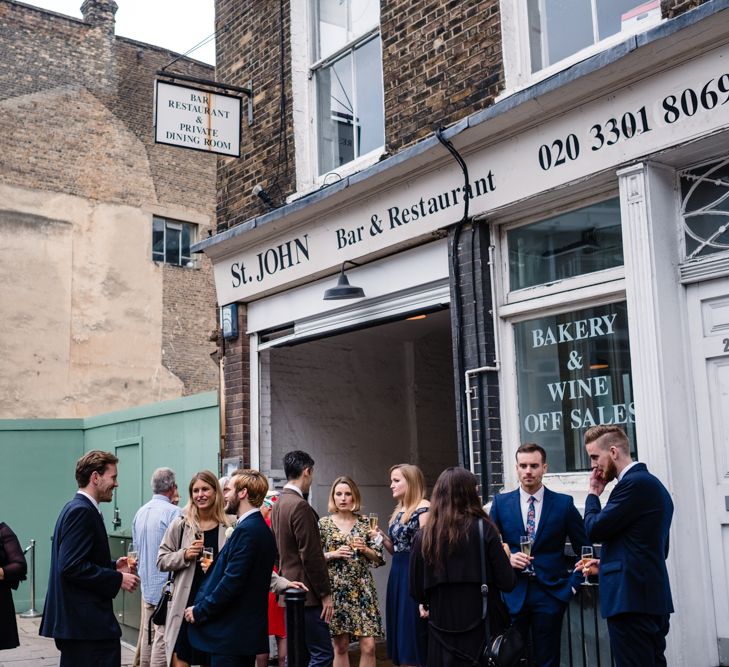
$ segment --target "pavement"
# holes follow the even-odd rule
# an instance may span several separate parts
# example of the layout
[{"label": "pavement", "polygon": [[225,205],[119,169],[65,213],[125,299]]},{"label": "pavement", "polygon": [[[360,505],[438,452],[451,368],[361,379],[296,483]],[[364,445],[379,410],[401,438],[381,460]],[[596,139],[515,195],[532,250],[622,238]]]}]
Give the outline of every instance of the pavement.
[{"label": "pavement", "polygon": [[[60,660],[60,655],[52,639],[39,636],[40,617],[34,618],[24,618],[16,616],[21,647],[13,649],[0,651],[0,667],[58,667]],[[131,667],[134,656],[134,647],[122,641],[122,658],[121,663],[122,667]],[[377,643],[377,665],[384,667],[391,667],[392,663],[386,658],[385,643],[381,641]],[[359,653],[356,644],[350,650],[350,664],[358,664]]]},{"label": "pavement", "polygon": [[[20,647],[13,649],[0,651],[0,667],[35,667],[40,666],[55,667],[59,665],[60,655],[55,646],[54,640],[39,636],[40,617],[36,618],[22,618],[17,615],[18,629],[20,641]],[[122,667],[131,667],[134,656],[134,648],[122,642]]]}]

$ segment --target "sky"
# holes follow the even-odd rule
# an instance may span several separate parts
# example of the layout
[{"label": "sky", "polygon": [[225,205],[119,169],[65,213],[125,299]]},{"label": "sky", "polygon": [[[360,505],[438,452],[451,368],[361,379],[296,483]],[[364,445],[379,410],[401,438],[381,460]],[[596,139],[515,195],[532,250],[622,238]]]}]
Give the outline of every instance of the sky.
[{"label": "sky", "polygon": [[[214,33],[214,0],[116,0],[118,7],[116,15],[116,35],[167,48],[179,53],[184,53]],[[20,0],[25,3],[77,18],[81,18],[80,8],[84,0]],[[214,65],[215,61],[214,40],[188,55],[193,58]]]}]

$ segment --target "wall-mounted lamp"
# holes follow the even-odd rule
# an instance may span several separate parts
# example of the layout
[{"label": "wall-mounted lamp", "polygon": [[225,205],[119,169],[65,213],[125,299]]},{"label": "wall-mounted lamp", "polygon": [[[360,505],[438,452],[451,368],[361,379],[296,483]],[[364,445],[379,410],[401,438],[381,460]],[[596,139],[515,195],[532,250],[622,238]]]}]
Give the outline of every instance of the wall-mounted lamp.
[{"label": "wall-mounted lamp", "polygon": [[[323,300],[336,300],[361,298],[365,296],[364,290],[361,287],[351,286],[344,272],[344,267],[347,262],[346,260],[342,265],[336,286],[326,290],[324,294]],[[348,263],[355,265],[353,261]]]},{"label": "wall-mounted lamp", "polygon": [[262,185],[256,184],[252,190],[252,194],[259,197],[268,207],[272,209],[276,207],[269,193],[264,189]]}]

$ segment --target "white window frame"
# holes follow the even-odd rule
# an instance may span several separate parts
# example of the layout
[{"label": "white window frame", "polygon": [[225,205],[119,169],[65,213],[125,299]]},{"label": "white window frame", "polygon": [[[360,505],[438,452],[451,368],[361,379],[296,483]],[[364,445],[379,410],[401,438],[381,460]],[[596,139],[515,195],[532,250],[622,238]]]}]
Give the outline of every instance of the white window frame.
[{"label": "white window frame", "polygon": [[[182,247],[180,243],[180,259],[179,263],[167,262],[166,257],[167,253],[166,248],[166,238],[168,229],[179,230],[181,236],[184,225],[190,227],[190,247],[198,240],[198,234],[199,230],[197,224],[185,221],[171,219],[164,216],[155,214],[152,218],[152,247],[151,258],[155,263],[186,268],[196,268],[197,264],[192,252],[188,257],[182,257]],[[165,248],[162,259],[155,257],[154,244],[154,224],[158,220],[164,223],[164,228]]]},{"label": "white window frame", "polygon": [[[501,359],[500,383],[502,395],[501,414],[505,488],[512,489],[518,485],[515,466],[511,464],[521,439],[517,372],[514,333],[514,324],[533,318],[626,301],[625,266],[583,274],[545,285],[539,285],[509,292],[509,277],[507,231],[618,196],[618,183],[613,181],[608,188],[600,187],[588,196],[578,195],[572,189],[571,198],[543,205],[536,201],[531,202],[530,211],[517,214],[507,212],[498,218],[492,218],[492,244],[495,249],[494,262],[501,270],[495,272],[497,308]],[[548,473],[547,477],[550,488],[570,494],[581,504],[587,489],[585,471]]]},{"label": "white window frame", "polygon": [[624,30],[582,49],[564,59],[533,73],[531,71],[529,33],[528,18],[526,0],[500,0],[504,71],[505,77],[505,90],[497,97],[497,101],[547,78],[575,64],[624,41],[633,35],[638,34],[663,22],[663,18],[636,25],[633,29]]},{"label": "white window frame", "polygon": [[[318,174],[318,146],[316,106],[316,82],[313,74],[315,69],[323,63],[331,61],[333,54],[315,63],[313,59],[314,50],[312,22],[314,17],[311,4],[312,0],[291,0],[291,32],[293,120],[294,130],[294,148],[296,168],[296,192],[287,199],[291,201],[325,185],[331,184],[378,162],[385,150],[384,145],[358,157],[332,171],[322,174]],[[359,43],[363,40],[359,37],[355,42],[348,44],[349,49],[353,43]],[[375,32],[382,33],[379,27]],[[348,49],[339,49],[338,53]]]}]

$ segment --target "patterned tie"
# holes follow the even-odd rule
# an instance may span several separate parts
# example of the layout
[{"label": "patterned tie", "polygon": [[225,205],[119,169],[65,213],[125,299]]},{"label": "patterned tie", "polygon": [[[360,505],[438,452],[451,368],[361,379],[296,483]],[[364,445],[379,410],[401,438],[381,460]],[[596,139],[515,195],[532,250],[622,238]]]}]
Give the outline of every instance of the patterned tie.
[{"label": "patterned tie", "polygon": [[527,534],[533,541],[535,532],[535,505],[534,507],[535,500],[534,496],[530,496],[528,500],[528,507],[526,525],[526,530]]}]

